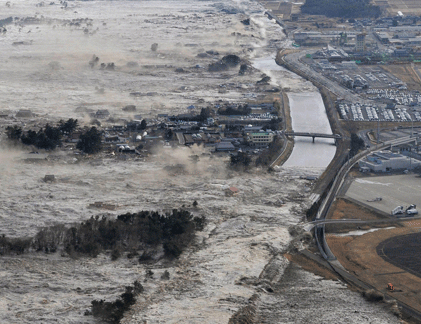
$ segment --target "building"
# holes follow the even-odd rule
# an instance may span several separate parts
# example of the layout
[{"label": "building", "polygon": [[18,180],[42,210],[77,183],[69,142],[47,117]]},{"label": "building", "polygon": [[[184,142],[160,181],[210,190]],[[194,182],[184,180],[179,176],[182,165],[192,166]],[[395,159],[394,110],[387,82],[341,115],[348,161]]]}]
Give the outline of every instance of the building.
[{"label": "building", "polygon": [[389,44],[390,40],[389,41],[390,37],[389,34],[385,32],[376,32],[375,34],[379,40],[382,44]]},{"label": "building", "polygon": [[219,142],[221,143],[216,143],[215,147],[215,151],[218,152],[223,152],[234,151],[237,149],[234,146],[231,142]]},{"label": "building", "polygon": [[356,44],[355,48],[356,52],[364,52],[366,51],[366,47],[365,40],[366,35],[365,33],[361,33],[356,36]]},{"label": "building", "polygon": [[250,133],[248,136],[248,142],[249,142],[251,146],[260,146],[258,147],[264,146],[268,146],[273,141],[275,134],[272,132],[259,132],[257,133]]},{"label": "building", "polygon": [[421,165],[421,161],[401,154],[393,153],[390,151],[379,151],[381,152],[376,152],[369,155],[363,160],[359,161],[359,166],[361,170],[369,170],[373,172],[388,172],[396,170],[411,169],[415,168]]}]

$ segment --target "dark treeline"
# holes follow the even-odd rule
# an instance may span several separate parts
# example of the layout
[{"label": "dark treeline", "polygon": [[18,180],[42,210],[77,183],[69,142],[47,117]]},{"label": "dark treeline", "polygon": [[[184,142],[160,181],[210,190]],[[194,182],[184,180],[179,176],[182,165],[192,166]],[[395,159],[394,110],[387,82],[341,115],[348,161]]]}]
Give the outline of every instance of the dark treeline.
[{"label": "dark treeline", "polygon": [[246,104],[242,105],[240,105],[236,108],[230,106],[228,107],[218,109],[218,114],[221,115],[249,115],[252,111],[252,109]]},{"label": "dark treeline", "polygon": [[350,148],[349,154],[350,158],[356,155],[361,149],[365,148],[365,144],[363,139],[360,138],[357,134],[353,133],[351,133],[351,137]]},{"label": "dark treeline", "polygon": [[[162,244],[165,252],[165,256],[171,258],[178,257],[182,252],[195,237],[195,231],[204,229],[205,217],[195,217],[188,211],[174,209],[171,213],[161,214],[157,212],[145,211],[123,214],[114,219],[97,216],[69,228],[63,225],[56,225],[42,229],[33,238],[17,239],[10,239],[4,236],[0,237],[0,254],[21,254],[30,250],[49,252],[55,252],[61,247],[71,256],[77,256],[82,255],[95,257],[104,250],[112,250],[112,258],[116,259],[123,251],[129,251],[132,256],[137,255],[139,250],[145,250]],[[139,257],[140,261],[149,259],[145,252]]]},{"label": "dark treeline", "polygon": [[125,313],[130,307],[136,303],[136,297],[144,290],[143,286],[136,280],[132,286],[126,286],[123,294],[113,302],[107,302],[103,300],[92,300],[91,312],[86,312],[85,315],[92,315],[97,318],[101,319],[104,323],[110,323],[119,324]]},{"label": "dark treeline", "polygon": [[102,149],[102,143],[101,145],[102,137],[101,132],[95,127],[91,127],[88,131],[83,134],[80,135],[79,140],[77,143],[76,148],[86,153],[90,154],[94,154],[100,152]]},{"label": "dark treeline", "polygon": [[370,0],[306,0],[304,5],[301,8],[301,12],[305,14],[324,15],[328,17],[355,18],[370,18],[372,17],[376,18],[381,15],[381,11],[380,7],[370,4]]},{"label": "dark treeline", "polygon": [[211,117],[213,112],[213,110],[209,107],[205,108],[202,108],[200,114],[189,116],[175,116],[169,117],[169,120],[172,121],[182,120],[187,121],[194,121],[202,123],[205,123],[207,120],[207,118]]},{"label": "dark treeline", "polygon": [[16,125],[7,127],[6,132],[7,136],[10,140],[19,141],[26,145],[32,145],[40,149],[52,150],[54,149],[62,144],[61,140],[63,135],[67,135],[72,133],[78,125],[77,119],[70,119],[66,121],[60,120],[57,126],[51,126],[48,124],[43,128],[39,129],[38,131],[30,130],[23,132],[22,128]]}]

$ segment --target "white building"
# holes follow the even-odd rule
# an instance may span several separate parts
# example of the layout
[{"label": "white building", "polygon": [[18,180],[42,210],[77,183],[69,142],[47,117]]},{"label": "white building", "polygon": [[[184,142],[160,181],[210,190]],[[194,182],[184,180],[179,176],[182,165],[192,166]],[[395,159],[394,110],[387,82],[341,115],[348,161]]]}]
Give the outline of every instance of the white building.
[{"label": "white building", "polygon": [[273,141],[275,134],[272,132],[259,132],[257,133],[250,133],[248,136],[248,142],[253,146],[268,146]]}]

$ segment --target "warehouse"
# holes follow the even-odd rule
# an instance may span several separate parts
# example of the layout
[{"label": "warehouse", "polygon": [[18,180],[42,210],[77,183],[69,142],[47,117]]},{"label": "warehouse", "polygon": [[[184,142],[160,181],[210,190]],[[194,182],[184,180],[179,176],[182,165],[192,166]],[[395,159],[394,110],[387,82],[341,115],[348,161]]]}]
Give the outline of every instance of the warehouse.
[{"label": "warehouse", "polygon": [[419,160],[405,156],[401,154],[393,153],[390,151],[383,151],[379,152],[376,152],[369,155],[364,159],[359,162],[359,166],[361,170],[369,170],[373,172],[387,172],[397,170],[407,169],[411,169],[420,166],[421,162]]}]

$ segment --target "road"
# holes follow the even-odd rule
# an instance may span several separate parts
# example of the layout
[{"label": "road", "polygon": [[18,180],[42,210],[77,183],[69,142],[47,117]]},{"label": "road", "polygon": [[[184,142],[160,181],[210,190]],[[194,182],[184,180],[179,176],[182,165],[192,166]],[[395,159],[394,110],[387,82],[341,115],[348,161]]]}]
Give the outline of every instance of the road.
[{"label": "road", "polygon": [[406,216],[402,217],[395,217],[387,219],[370,220],[352,219],[326,219],[316,220],[309,223],[315,226],[323,224],[363,224],[361,225],[367,224],[371,225],[376,224],[391,223],[407,221],[421,219],[421,216]]},{"label": "road", "polygon": [[[325,236],[325,224],[322,224],[331,205],[343,184],[345,177],[351,168],[362,158],[373,152],[386,148],[390,145],[396,145],[408,143],[415,139],[409,136],[388,141],[370,148],[358,154],[341,167],[326,197],[319,208],[316,219],[320,224],[315,224],[315,236],[318,247],[321,254],[333,271],[337,273],[344,281],[366,290],[375,288],[368,284],[360,280],[353,275],[347,272],[339,262],[329,248]],[[314,51],[299,51],[301,52],[285,55],[281,59],[281,63],[291,70],[295,70],[299,72],[312,82],[325,87],[338,97],[353,102],[366,102],[350,91],[316,72],[300,61],[299,58],[307,54],[310,54]],[[421,320],[421,312],[418,311],[402,302],[398,301],[399,307],[408,315],[417,320]],[[303,254],[308,254],[307,257],[311,258],[314,256],[309,252],[304,249]],[[384,299],[389,300],[394,299],[386,294]],[[366,145],[370,145],[369,141],[364,135]],[[408,220],[415,218],[411,216]]]},{"label": "road", "polygon": [[[366,150],[358,154],[341,167],[325,199],[321,205],[316,216],[316,220],[324,220],[343,183],[345,178],[349,171],[358,161],[372,152],[384,149],[392,145],[406,144],[417,139],[406,135],[406,137],[395,139],[384,143],[380,145]],[[315,234],[316,242],[323,257],[328,261],[334,261],[336,258],[331,251],[325,239],[325,224],[315,226]]]},{"label": "road", "polygon": [[315,82],[327,88],[338,97],[346,100],[352,102],[363,102],[362,98],[352,92],[352,91],[341,86],[336,82],[329,79],[315,71],[305,64],[300,61],[300,58],[308,54],[312,54],[316,51],[312,50],[306,50],[295,53],[289,54],[283,56],[282,59],[286,65],[289,65],[305,74],[310,81]]}]

